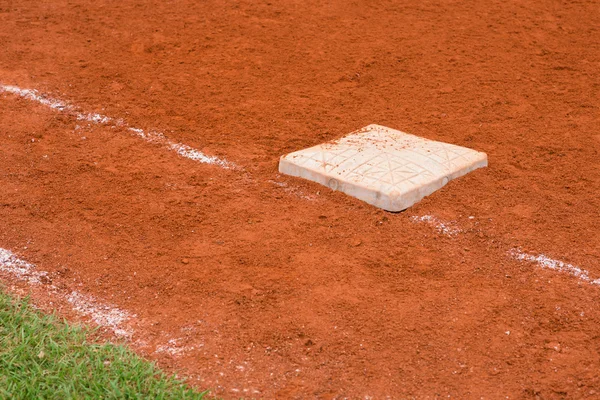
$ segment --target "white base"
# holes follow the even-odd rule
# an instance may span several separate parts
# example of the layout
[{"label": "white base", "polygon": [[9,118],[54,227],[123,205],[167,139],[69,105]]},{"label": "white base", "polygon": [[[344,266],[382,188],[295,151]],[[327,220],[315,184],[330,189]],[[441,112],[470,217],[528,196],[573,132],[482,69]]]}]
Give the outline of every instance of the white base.
[{"label": "white base", "polygon": [[338,140],[288,154],[280,158],[279,169],[280,173],[304,178],[340,191],[380,208],[390,211],[399,211],[404,210],[445,185],[451,180],[466,174],[475,169],[488,166],[487,155],[467,148],[426,139],[378,125],[370,125]]}]

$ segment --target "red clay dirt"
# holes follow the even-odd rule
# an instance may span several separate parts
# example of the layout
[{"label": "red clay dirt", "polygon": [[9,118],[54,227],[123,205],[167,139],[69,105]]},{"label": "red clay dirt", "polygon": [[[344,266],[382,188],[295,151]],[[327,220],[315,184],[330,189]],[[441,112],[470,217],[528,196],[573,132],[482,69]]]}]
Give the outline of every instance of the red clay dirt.
[{"label": "red clay dirt", "polygon": [[[190,377],[193,384],[226,398],[596,398],[600,392],[600,286],[510,257],[512,248],[563,260],[588,270],[591,278],[600,278],[600,73],[600,15],[596,1],[390,2],[119,1],[61,0],[41,2],[0,0],[0,83],[38,90],[94,112],[125,119],[132,126],[165,132],[169,137],[239,164],[244,170],[228,170],[187,160],[129,134],[125,129],[90,125],[11,94],[0,94],[0,244],[51,273],[52,283],[63,290],[77,289],[136,314],[131,346],[168,369]],[[371,122],[489,153],[490,167],[460,178],[403,213],[387,213],[315,184],[277,175],[279,155],[340,137]],[[428,214],[462,231],[450,237],[415,219]],[[34,288],[35,299],[52,308],[42,290]],[[173,353],[156,350],[172,341]]]}]

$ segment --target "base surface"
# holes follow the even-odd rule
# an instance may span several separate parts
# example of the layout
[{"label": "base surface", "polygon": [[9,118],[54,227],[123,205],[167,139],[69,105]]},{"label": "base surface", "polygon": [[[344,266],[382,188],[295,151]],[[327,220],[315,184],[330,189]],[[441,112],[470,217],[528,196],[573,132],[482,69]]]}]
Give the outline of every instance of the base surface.
[{"label": "base surface", "polygon": [[279,171],[285,174],[304,178],[343,192],[375,206],[390,211],[399,211],[404,210],[445,185],[451,180],[466,174],[475,169],[487,166],[487,154],[466,148],[422,138],[396,130],[378,125],[370,125],[339,140],[319,145],[282,156],[279,165]]}]

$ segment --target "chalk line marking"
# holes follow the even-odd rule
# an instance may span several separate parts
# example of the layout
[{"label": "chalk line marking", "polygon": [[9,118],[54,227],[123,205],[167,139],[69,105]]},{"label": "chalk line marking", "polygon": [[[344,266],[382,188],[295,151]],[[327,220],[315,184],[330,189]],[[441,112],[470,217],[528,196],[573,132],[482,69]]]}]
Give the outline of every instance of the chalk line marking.
[{"label": "chalk line marking", "polygon": [[[530,262],[536,264],[543,269],[548,269],[559,272],[568,274],[584,282],[594,285],[600,286],[600,278],[596,279],[591,278],[588,271],[576,266],[559,260],[553,259],[543,254],[536,255],[524,252],[516,248],[508,250],[508,255],[512,258],[524,262]],[[424,215],[422,216],[413,216],[409,219],[414,222],[424,222],[435,228],[440,234],[451,237],[455,236],[465,231],[455,226],[455,222],[445,222],[432,215]]]},{"label": "chalk line marking", "polygon": [[74,310],[80,314],[89,317],[99,326],[110,328],[117,336],[124,337],[131,337],[133,332],[131,329],[121,327],[132,316],[127,312],[115,307],[97,302],[93,296],[83,294],[73,290],[66,298],[69,303],[72,304]]},{"label": "chalk line marking", "polygon": [[[287,193],[308,201],[313,201],[317,200],[317,196],[311,194],[306,195],[303,191],[297,188],[289,186],[286,182],[282,182],[274,180],[268,180],[268,182],[273,184],[278,187],[283,189],[283,191]],[[320,193],[317,191],[317,195]],[[280,175],[277,176],[280,177]]]},{"label": "chalk line marking", "polygon": [[[136,316],[114,306],[97,301],[93,296],[74,291],[67,293],[62,292],[59,288],[54,285],[49,285],[49,288],[54,294],[70,303],[75,311],[81,315],[90,318],[99,326],[112,330],[115,335],[121,337],[130,338],[133,334],[133,329],[126,326],[126,322]],[[20,258],[9,250],[0,247],[0,272],[8,273],[17,279],[28,283],[32,285],[38,285],[42,283],[44,278],[48,279],[48,273],[45,271],[38,271],[36,266]]]},{"label": "chalk line marking", "polygon": [[423,222],[428,224],[436,229],[440,233],[446,236],[452,237],[463,231],[459,228],[451,225],[455,223],[443,222],[438,218],[432,215],[425,215],[423,216],[412,216],[411,219],[414,222]]},{"label": "chalk line marking", "polygon": [[11,252],[8,250],[0,248],[0,270],[14,276],[15,277],[20,280],[25,281],[31,284],[39,284],[48,274],[43,271],[36,271],[35,266],[17,257]]},{"label": "chalk line marking", "polygon": [[574,265],[558,260],[550,258],[543,254],[535,255],[523,252],[519,249],[512,249],[508,252],[511,257],[521,261],[531,262],[536,264],[543,269],[548,269],[568,274],[577,278],[580,280],[590,284],[600,286],[600,278],[596,279],[590,278],[588,271]]},{"label": "chalk line marking", "polygon": [[160,132],[154,131],[148,131],[130,126],[122,119],[117,119],[96,113],[85,113],[77,110],[78,108],[64,101],[41,94],[36,90],[32,89],[26,89],[15,86],[0,84],[0,93],[10,93],[45,106],[57,111],[73,116],[78,120],[101,125],[105,125],[115,127],[123,127],[132,133],[148,142],[157,144],[174,152],[182,157],[202,163],[210,164],[219,166],[225,169],[238,169],[239,167],[233,163],[215,156],[209,156],[200,151],[185,144],[173,141]]},{"label": "chalk line marking", "polygon": [[[192,345],[190,346],[186,346],[179,344],[184,340],[181,338],[173,338],[168,340],[168,344],[164,345],[160,345],[156,347],[155,353],[159,354],[160,353],[165,353],[170,355],[173,357],[179,357],[187,353],[196,349],[196,347]],[[199,346],[203,346],[202,344]]]}]

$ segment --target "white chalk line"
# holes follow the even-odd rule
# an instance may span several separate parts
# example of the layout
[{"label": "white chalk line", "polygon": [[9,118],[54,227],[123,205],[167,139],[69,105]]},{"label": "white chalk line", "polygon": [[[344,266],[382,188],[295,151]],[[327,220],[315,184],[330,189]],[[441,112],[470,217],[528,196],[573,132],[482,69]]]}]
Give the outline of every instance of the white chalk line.
[{"label": "white chalk line", "polygon": [[[290,187],[286,182],[281,182],[274,180],[268,180],[268,182],[273,184],[278,187],[283,189],[283,191],[287,193],[308,201],[313,201],[317,200],[317,196],[312,194],[306,195],[303,191],[299,189],[294,187]],[[316,193],[319,194],[319,192]]]},{"label": "white chalk line", "polygon": [[96,113],[87,113],[78,111],[78,108],[64,101],[41,94],[36,90],[32,89],[26,89],[15,86],[0,84],[0,93],[10,93],[45,106],[57,111],[73,116],[78,120],[101,125],[105,125],[113,127],[122,127],[148,142],[160,145],[176,153],[182,157],[202,163],[210,164],[219,166],[225,169],[237,169],[239,167],[233,163],[215,156],[209,156],[200,151],[185,144],[173,141],[160,132],[154,131],[146,131],[142,129],[129,126],[123,119],[117,119]]},{"label": "white chalk line", "polygon": [[[586,283],[600,286],[600,278],[594,279],[589,276],[589,271],[586,270],[572,264],[551,258],[543,254],[533,254],[524,252],[517,248],[511,248],[507,253],[510,257],[519,261],[537,264],[541,268],[568,274]],[[413,216],[409,219],[414,222],[423,222],[435,228],[441,234],[449,237],[453,237],[464,231],[456,226],[456,222],[445,222],[434,216],[430,215],[424,215],[422,216]]]},{"label": "white chalk line", "polygon": [[[133,329],[127,325],[127,321],[136,316],[114,306],[100,302],[92,296],[75,291],[64,293],[55,286],[50,284],[49,289],[56,295],[62,298],[72,305],[74,311],[94,321],[97,325],[111,330],[117,337],[131,338],[133,334]],[[17,279],[28,283],[32,285],[38,285],[42,283],[44,278],[48,279],[48,273],[45,271],[38,271],[36,266],[20,258],[9,250],[0,247],[0,271],[11,275]]]},{"label": "white chalk line", "polygon": [[41,280],[48,275],[45,271],[36,271],[35,266],[24,260],[20,259],[7,249],[0,248],[0,271],[8,273],[20,280],[25,281],[31,284],[37,284],[41,283]]},{"label": "white chalk line", "polygon": [[600,286],[600,278],[596,279],[590,278],[589,271],[568,263],[559,260],[553,259],[543,254],[536,255],[523,252],[519,249],[511,249],[508,253],[511,257],[521,261],[531,262],[536,264],[543,269],[548,269],[568,274],[575,277],[580,280],[587,283]]},{"label": "white chalk line", "polygon": [[[164,353],[168,354],[174,357],[179,357],[196,349],[196,346],[192,345],[183,345],[180,343],[184,340],[181,338],[173,338],[169,339],[166,345],[158,345],[156,348],[155,353],[159,354]],[[201,343],[200,346],[204,346]]]},{"label": "white chalk line", "polygon": [[428,224],[436,229],[440,234],[451,237],[456,236],[462,230],[454,225],[454,223],[444,222],[438,218],[432,215],[425,215],[421,216],[412,216],[411,219],[414,222],[423,222]]},{"label": "white chalk line", "polygon": [[[92,320],[98,326],[109,329],[118,337],[131,339],[135,331],[128,325],[128,321],[137,316],[115,306],[98,301],[93,296],[76,291],[65,292],[50,283],[47,288],[56,296],[67,301],[78,314]],[[48,272],[38,270],[35,265],[17,256],[9,250],[0,247],[0,272],[3,272],[31,285],[39,285],[50,278]],[[155,353],[165,353],[177,358],[195,350],[204,344],[192,345],[182,345],[183,338],[169,339],[166,345],[157,345]]]},{"label": "white chalk line", "polygon": [[97,302],[92,296],[73,291],[66,298],[68,302],[72,304],[74,310],[82,315],[87,316],[93,320],[98,326],[111,328],[116,335],[122,337],[131,337],[133,333],[132,328],[123,328],[123,324],[133,316],[127,312],[115,307],[105,304]]}]

